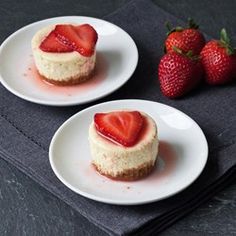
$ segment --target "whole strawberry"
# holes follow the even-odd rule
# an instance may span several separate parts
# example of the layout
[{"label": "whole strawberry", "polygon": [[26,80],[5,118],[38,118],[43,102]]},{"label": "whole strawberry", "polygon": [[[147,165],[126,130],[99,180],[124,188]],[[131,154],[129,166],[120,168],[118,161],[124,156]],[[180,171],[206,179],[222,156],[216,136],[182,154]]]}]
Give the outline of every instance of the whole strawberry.
[{"label": "whole strawberry", "polygon": [[180,53],[172,52],[164,55],[161,60],[159,64],[158,71],[160,86],[162,93],[167,97],[172,98],[176,98],[180,97],[184,95],[194,88],[201,80],[203,73],[202,65],[197,57],[192,57],[191,53],[186,54]]},{"label": "whole strawberry", "polygon": [[194,55],[199,55],[201,51],[205,44],[205,39],[202,33],[198,30],[199,26],[197,24],[196,25],[192,19],[188,19],[188,27],[186,28],[178,27],[171,29],[169,23],[167,23],[167,27],[169,31],[167,37],[165,41],[165,49],[167,53],[174,52],[173,48],[174,46],[180,49],[185,53],[186,53],[191,50]]},{"label": "whole strawberry", "polygon": [[201,54],[201,59],[205,72],[205,78],[208,84],[215,85],[224,84],[228,82],[232,81],[235,76],[236,68],[236,54],[234,48],[230,45],[230,41],[228,37],[225,29],[222,29],[220,34],[221,36],[220,40],[212,40],[207,43],[202,50],[200,56]]}]

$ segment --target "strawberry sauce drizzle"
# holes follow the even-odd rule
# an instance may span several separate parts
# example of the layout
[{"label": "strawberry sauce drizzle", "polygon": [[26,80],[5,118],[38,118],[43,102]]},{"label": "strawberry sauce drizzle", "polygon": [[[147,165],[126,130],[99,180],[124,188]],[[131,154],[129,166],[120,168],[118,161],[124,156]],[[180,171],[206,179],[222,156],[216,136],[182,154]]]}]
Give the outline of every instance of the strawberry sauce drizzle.
[{"label": "strawberry sauce drizzle", "polygon": [[168,177],[175,168],[177,163],[177,156],[176,152],[173,148],[172,145],[165,141],[160,141],[159,143],[159,147],[158,158],[162,160],[164,164],[164,166],[160,168],[158,168],[158,166],[160,162],[161,161],[157,159],[157,168],[152,173],[149,177],[148,181],[149,183],[153,183],[160,180],[165,178]]}]

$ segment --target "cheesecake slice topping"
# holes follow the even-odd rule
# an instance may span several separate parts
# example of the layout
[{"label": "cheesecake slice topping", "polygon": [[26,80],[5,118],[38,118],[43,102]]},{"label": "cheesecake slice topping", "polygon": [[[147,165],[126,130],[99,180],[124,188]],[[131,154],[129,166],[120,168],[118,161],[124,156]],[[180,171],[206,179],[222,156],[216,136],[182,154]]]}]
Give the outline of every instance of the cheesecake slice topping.
[{"label": "cheesecake slice topping", "polygon": [[144,120],[143,117],[140,112],[136,111],[115,111],[117,112],[101,113],[96,113],[94,117],[94,119],[95,127],[98,133],[107,139],[115,143],[126,147],[130,147],[135,145],[137,141],[144,124]]},{"label": "cheesecake slice topping", "polygon": [[42,51],[47,52],[58,53],[62,53],[76,51],[80,53],[82,55],[86,57],[89,57],[93,55],[98,37],[97,33],[93,27],[92,26],[88,24],[84,24],[77,26],[72,25],[68,24],[59,24],[55,26],[54,30],[50,32],[42,42],[39,47]]}]

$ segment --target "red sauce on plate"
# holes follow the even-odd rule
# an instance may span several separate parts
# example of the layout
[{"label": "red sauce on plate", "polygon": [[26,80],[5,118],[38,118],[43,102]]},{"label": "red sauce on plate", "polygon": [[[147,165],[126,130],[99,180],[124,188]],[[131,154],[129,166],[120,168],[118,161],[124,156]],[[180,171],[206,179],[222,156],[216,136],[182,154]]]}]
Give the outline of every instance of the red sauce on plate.
[{"label": "red sauce on plate", "polygon": [[106,79],[108,70],[108,64],[104,57],[100,54],[98,52],[97,57],[96,66],[94,74],[91,78],[84,82],[80,84],[74,85],[61,86],[50,83],[44,79],[44,77],[39,74],[36,67],[34,63],[32,61],[32,64],[28,66],[25,73],[23,73],[23,76],[36,86],[36,87],[45,92],[49,93],[60,94],[70,96],[82,93],[85,93],[97,87],[98,86]]}]

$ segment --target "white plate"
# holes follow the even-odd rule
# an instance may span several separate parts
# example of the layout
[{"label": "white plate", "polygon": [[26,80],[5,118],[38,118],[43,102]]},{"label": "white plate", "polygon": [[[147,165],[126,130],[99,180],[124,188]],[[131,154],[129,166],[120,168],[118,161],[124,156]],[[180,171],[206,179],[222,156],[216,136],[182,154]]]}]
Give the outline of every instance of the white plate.
[{"label": "white plate", "polygon": [[[49,157],[51,166],[56,175],[67,187],[85,197],[105,203],[125,205],[129,205],[142,204],[160,200],[171,196],[179,192],[189,186],[201,173],[206,163],[208,154],[208,147],[206,139],[200,127],[189,117],[180,111],[169,106],[154,102],[141,100],[118,100],[99,104],[86,109],[76,114],[66,121],[58,130],[55,134],[51,142],[49,152]],[[159,130],[160,148],[157,165],[152,174],[142,180],[126,182],[111,180],[98,174],[91,166],[91,159],[88,138],[88,129],[95,113],[100,112],[105,112],[121,109],[132,109],[145,112],[151,116],[156,122]]]},{"label": "white plate", "polygon": [[[66,17],[59,17],[43,20],[29,25],[20,29],[7,38],[2,44],[0,48],[0,76],[2,84],[12,93],[26,100],[41,104],[57,106],[66,106],[86,103],[93,101],[111,93],[121,87],[132,75],[137,65],[138,57],[137,47],[131,37],[123,30],[117,26],[106,21],[90,17],[72,16]],[[48,25],[54,24],[65,23],[65,22],[78,24],[87,23],[91,24],[96,30],[99,36],[97,47],[98,56],[96,76],[92,80],[80,85],[61,88],[57,86],[51,86],[43,82],[37,77],[33,62],[31,47],[31,40],[34,34],[40,29]]]}]

